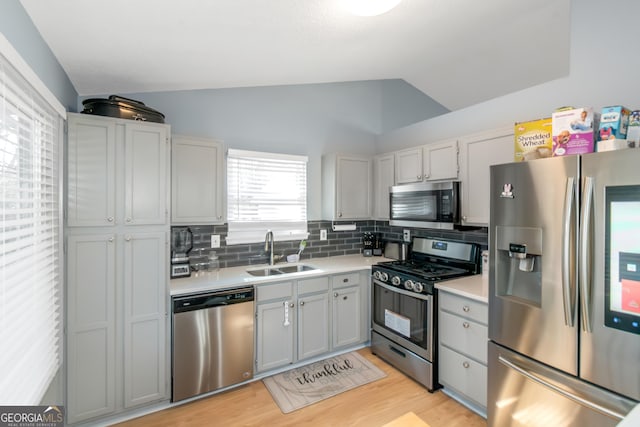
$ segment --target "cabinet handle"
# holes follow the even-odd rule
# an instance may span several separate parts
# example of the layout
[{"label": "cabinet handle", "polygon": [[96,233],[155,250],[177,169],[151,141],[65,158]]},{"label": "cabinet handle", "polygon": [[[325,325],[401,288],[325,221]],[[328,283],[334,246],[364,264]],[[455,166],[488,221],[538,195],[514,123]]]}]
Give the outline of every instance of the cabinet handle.
[{"label": "cabinet handle", "polygon": [[338,215],[338,217],[342,217],[342,212],[339,212]]},{"label": "cabinet handle", "polygon": [[289,302],[289,307],[292,308],[296,305],[292,302],[290,304]]},{"label": "cabinet handle", "polygon": [[216,218],[220,220],[222,219],[222,216],[220,215]]},{"label": "cabinet handle", "polygon": [[132,220],[132,218],[128,217],[126,218],[126,222],[131,222]]},{"label": "cabinet handle", "polygon": [[467,221],[467,217],[466,216],[462,216],[462,220],[465,221]]},{"label": "cabinet handle", "polygon": [[299,306],[304,306],[304,301],[300,301],[299,304]]},{"label": "cabinet handle", "polygon": [[343,300],[347,300],[348,298],[349,297],[345,295],[344,297],[343,295]]},{"label": "cabinet handle", "polygon": [[337,292],[334,292],[333,296],[337,298],[339,295]]},{"label": "cabinet handle", "polygon": [[111,236],[108,240],[108,242],[112,243],[114,240],[113,236],[112,238]]},{"label": "cabinet handle", "polygon": [[470,307],[465,305],[464,307],[463,305],[463,311],[465,312],[469,312],[470,308]]},{"label": "cabinet handle", "polygon": [[344,280],[343,278],[343,283],[348,283],[349,281],[348,277],[347,279],[346,277]]},{"label": "cabinet handle", "polygon": [[127,242],[131,241],[131,236],[126,236],[125,241]]},{"label": "cabinet handle", "polygon": [[462,366],[465,368],[469,368],[470,364],[469,363],[465,361],[466,362],[463,362]]},{"label": "cabinet handle", "polygon": [[430,174],[425,174],[424,177],[424,179],[428,179],[430,176]]},{"label": "cabinet handle", "polygon": [[462,323],[463,328],[469,328],[469,326],[470,326],[468,322],[463,322],[463,325]]},{"label": "cabinet handle", "polygon": [[114,221],[114,217],[108,217],[107,220],[108,222],[112,222]]},{"label": "cabinet handle", "polygon": [[422,176],[421,175],[417,175],[417,179],[420,180],[422,179]]}]

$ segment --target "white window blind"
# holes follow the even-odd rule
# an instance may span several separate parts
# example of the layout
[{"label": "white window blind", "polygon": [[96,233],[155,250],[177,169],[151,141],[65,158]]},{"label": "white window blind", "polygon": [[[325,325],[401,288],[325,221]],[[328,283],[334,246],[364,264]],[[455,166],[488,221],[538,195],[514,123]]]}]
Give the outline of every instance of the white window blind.
[{"label": "white window blind", "polygon": [[299,156],[238,150],[229,149],[228,153],[227,168],[227,209],[228,229],[227,244],[251,243],[264,241],[267,230],[273,230],[274,240],[295,240],[307,238],[307,157]]},{"label": "white window blind", "polygon": [[[0,39],[0,404],[31,405],[39,404],[49,385],[61,366],[62,358],[62,290],[60,197],[61,127],[60,105],[52,106],[34,87],[31,70],[22,62],[16,63],[16,50],[8,49],[6,39]],[[25,80],[25,68],[30,79]],[[34,86],[43,87],[39,80]],[[50,92],[44,95],[51,100]]]}]

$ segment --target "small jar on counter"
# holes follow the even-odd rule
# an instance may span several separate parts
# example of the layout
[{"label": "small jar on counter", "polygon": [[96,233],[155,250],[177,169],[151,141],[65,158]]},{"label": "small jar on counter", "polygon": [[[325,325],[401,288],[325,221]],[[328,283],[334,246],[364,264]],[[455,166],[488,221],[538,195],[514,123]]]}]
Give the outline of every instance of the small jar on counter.
[{"label": "small jar on counter", "polygon": [[219,259],[216,252],[215,251],[211,251],[208,255],[208,265],[207,270],[210,271],[215,271],[219,270],[220,265],[219,263]]}]

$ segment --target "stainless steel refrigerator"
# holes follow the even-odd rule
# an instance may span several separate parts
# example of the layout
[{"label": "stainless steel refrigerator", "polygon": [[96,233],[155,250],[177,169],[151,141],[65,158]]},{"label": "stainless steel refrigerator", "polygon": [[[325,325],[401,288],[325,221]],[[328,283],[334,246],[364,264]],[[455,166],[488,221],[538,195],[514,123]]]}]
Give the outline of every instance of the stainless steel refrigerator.
[{"label": "stainless steel refrigerator", "polygon": [[516,426],[563,426],[598,427],[615,426],[640,399],[640,148],[554,158],[493,166],[491,170],[489,308],[488,425],[497,427]]}]

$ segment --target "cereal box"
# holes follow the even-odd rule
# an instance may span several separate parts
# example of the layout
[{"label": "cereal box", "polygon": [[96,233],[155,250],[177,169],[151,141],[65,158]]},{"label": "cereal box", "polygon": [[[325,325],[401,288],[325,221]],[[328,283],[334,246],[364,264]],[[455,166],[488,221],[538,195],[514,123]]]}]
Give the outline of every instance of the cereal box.
[{"label": "cereal box", "polygon": [[570,109],[562,109],[552,114],[552,122],[553,156],[560,156],[589,153],[594,151],[594,144],[595,140],[594,129],[594,123],[597,118],[594,113],[592,108],[572,108]]},{"label": "cereal box", "polygon": [[640,147],[640,110],[635,110],[630,113],[629,122],[627,130],[627,143],[629,148]]},{"label": "cereal box", "polygon": [[552,151],[552,146],[551,117],[542,119],[525,122],[520,122],[515,124],[515,140],[514,159],[516,162],[530,160],[547,157],[551,157]]},{"label": "cereal box", "polygon": [[627,129],[630,112],[627,108],[620,106],[610,106],[602,108],[598,136],[598,141],[609,139],[626,139]]}]

